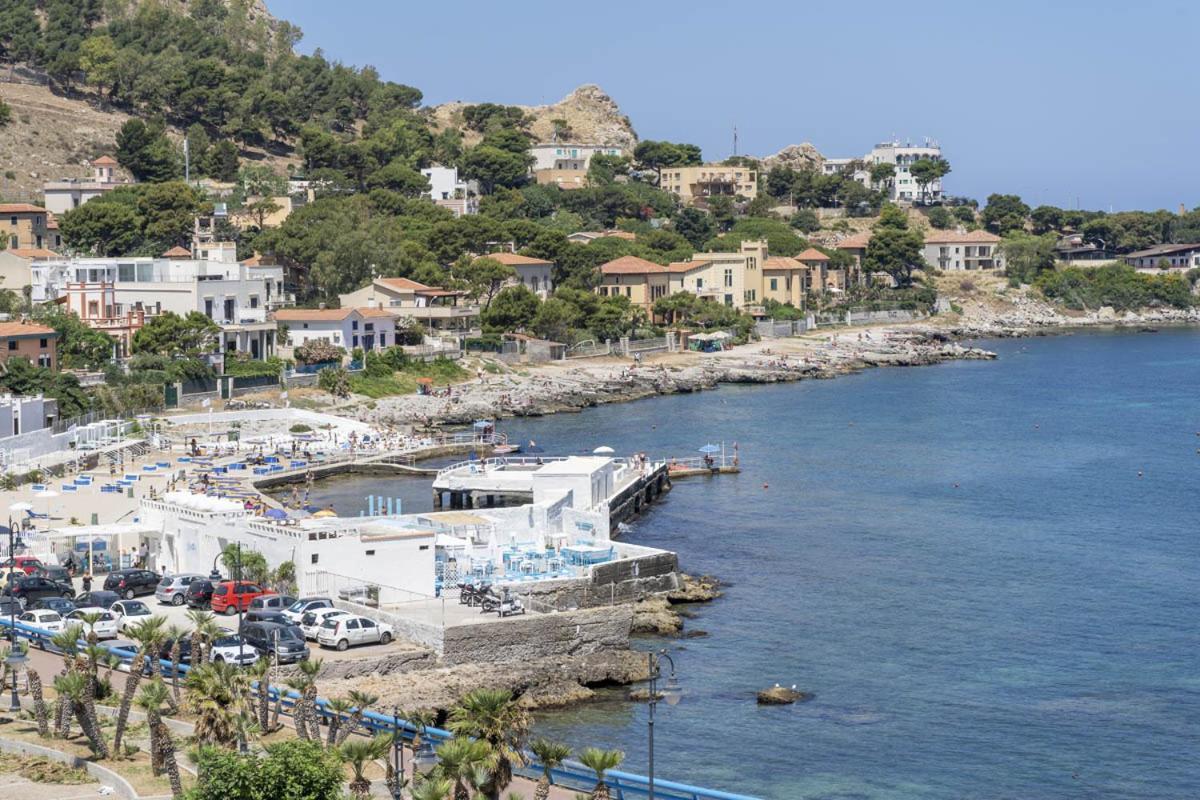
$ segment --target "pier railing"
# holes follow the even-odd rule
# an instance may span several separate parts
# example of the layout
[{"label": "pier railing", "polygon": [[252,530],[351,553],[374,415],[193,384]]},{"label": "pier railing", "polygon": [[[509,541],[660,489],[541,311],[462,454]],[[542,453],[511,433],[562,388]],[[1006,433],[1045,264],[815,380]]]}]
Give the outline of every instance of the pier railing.
[{"label": "pier railing", "polygon": [[[418,733],[436,746],[453,738],[453,734],[445,729],[418,726],[398,717],[367,710],[362,715],[361,727],[373,734],[392,734],[410,744]],[[759,800],[753,797],[674,782],[656,777],[654,783],[654,797],[664,800]],[[611,797],[617,800],[638,800],[649,797],[649,780],[645,776],[623,771],[610,771],[605,774]],[[583,793],[590,793],[595,785],[595,772],[575,761],[568,761],[551,771],[552,784]],[[18,622],[15,627],[15,638],[27,641],[31,647],[61,654],[52,644],[53,634]],[[282,716],[291,716],[300,693],[278,686],[268,685],[269,703],[273,705],[278,698]],[[188,664],[179,664],[177,672],[169,659],[159,659],[156,667],[163,677],[172,681],[181,681],[190,670]],[[108,650],[124,671],[128,671],[137,651],[100,642],[100,646]],[[328,699],[317,697],[313,711],[321,721],[327,723],[335,714],[345,721],[344,713],[330,710]],[[527,753],[527,764],[514,772],[535,780],[542,775],[541,765],[531,753]],[[3,638],[9,638],[10,618],[0,618],[0,631],[4,631]],[[87,641],[80,640],[80,647],[87,647]],[[250,685],[256,690],[259,682],[253,681]]]}]

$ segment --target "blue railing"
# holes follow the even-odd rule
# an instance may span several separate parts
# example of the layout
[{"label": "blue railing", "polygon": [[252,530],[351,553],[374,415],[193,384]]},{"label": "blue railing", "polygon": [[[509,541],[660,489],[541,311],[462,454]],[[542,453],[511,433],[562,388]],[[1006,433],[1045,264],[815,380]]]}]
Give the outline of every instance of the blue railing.
[{"label": "blue railing", "polygon": [[[758,800],[750,796],[703,788],[655,778],[654,796],[663,800]],[[645,776],[619,771],[606,772],[606,780],[613,800],[637,800],[649,797],[648,780]],[[595,772],[579,763],[569,761],[551,771],[552,784],[589,794],[596,784]],[[376,734],[395,733],[407,742],[413,741],[418,728],[405,720],[396,718],[368,710],[364,712],[361,727]],[[31,645],[52,652],[59,652],[51,643],[52,634],[17,622],[16,628],[17,636],[29,641]],[[292,690],[268,686],[268,700],[272,704],[279,700],[282,713],[288,716],[300,694]],[[421,735],[436,745],[454,738],[452,733],[441,728],[425,727]],[[517,774],[536,780],[542,775],[541,765],[529,753],[529,765],[515,770]],[[136,655],[136,651],[99,643],[128,666]],[[333,715],[326,708],[327,700],[317,697],[316,702],[317,712],[323,720]],[[172,661],[159,658],[162,675],[172,678]],[[5,617],[0,619],[0,630],[7,631],[11,622]],[[185,676],[189,669],[187,664],[179,664],[179,676]]]}]

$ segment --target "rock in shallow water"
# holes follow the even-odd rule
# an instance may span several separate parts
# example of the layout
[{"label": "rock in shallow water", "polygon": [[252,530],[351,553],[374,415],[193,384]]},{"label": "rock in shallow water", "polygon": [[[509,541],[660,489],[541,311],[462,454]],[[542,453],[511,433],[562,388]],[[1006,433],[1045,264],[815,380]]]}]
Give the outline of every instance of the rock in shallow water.
[{"label": "rock in shallow water", "polygon": [[812,698],[812,694],[786,687],[777,686],[757,692],[757,703],[761,705],[785,705],[808,700]]}]

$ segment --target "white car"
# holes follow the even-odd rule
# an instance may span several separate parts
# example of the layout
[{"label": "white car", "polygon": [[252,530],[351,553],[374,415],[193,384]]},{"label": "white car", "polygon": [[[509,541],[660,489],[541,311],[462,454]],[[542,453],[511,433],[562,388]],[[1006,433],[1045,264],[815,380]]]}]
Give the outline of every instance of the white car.
[{"label": "white car", "polygon": [[143,621],[147,620],[153,616],[153,612],[147,604],[139,600],[122,600],[112,604],[110,610],[118,617],[118,627],[121,632],[127,632],[134,626]]},{"label": "white car", "polygon": [[249,666],[258,661],[259,654],[257,649],[236,634],[229,632],[212,641],[209,656],[214,662],[225,662],[235,665]]},{"label": "white car", "polygon": [[65,629],[66,624],[62,616],[56,612],[42,609],[23,612],[17,618],[18,623],[52,634],[60,633]]},{"label": "white car", "polygon": [[318,632],[317,643],[324,647],[334,647],[341,652],[354,645],[378,643],[386,645],[391,642],[393,635],[393,627],[362,616],[345,615],[326,617]]},{"label": "white car", "polygon": [[[102,639],[109,639],[117,637],[119,630],[118,618],[113,612],[97,607],[83,607],[70,612],[66,618],[66,625],[80,625],[85,636],[90,631],[94,631],[97,638]],[[99,618],[94,624],[90,624],[84,620],[84,616],[90,614],[96,614]]]},{"label": "white car", "polygon": [[326,619],[339,616],[348,616],[349,612],[334,608],[321,608],[305,612],[301,617],[300,626],[304,636],[308,639],[317,639],[319,630]]},{"label": "white car", "polygon": [[333,608],[333,603],[331,599],[324,597],[308,597],[298,599],[282,611],[283,615],[289,619],[293,624],[300,625],[303,617],[306,612],[324,608]]}]

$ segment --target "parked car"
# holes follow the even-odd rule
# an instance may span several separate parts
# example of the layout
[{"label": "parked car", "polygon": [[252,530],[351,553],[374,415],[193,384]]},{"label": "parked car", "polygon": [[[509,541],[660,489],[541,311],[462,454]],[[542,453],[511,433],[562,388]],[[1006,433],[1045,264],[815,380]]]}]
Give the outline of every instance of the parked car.
[{"label": "parked car", "polygon": [[259,657],[257,649],[236,634],[230,632],[212,641],[210,657],[215,662],[225,662],[237,665],[247,666],[255,663]]},{"label": "parked car", "polygon": [[113,591],[96,590],[81,593],[74,598],[74,602],[77,607],[92,606],[108,609],[121,598]]},{"label": "parked car", "polygon": [[45,565],[38,558],[31,556],[17,556],[14,558],[10,558],[0,561],[0,569],[6,577],[11,567],[14,571],[23,572],[27,575],[33,575]]},{"label": "parked car", "polygon": [[49,597],[71,598],[74,590],[70,585],[31,575],[15,577],[13,586],[6,585],[3,590],[4,595],[15,597],[23,608],[27,606],[34,601]]},{"label": "parked car", "polygon": [[330,616],[324,620],[318,632],[317,643],[324,647],[334,647],[341,652],[354,645],[377,643],[386,645],[393,639],[393,627],[362,616]]},{"label": "parked car", "polygon": [[308,611],[302,616],[300,628],[307,639],[316,639],[320,628],[326,619],[337,616],[348,616],[349,612],[339,609],[331,607],[327,608],[320,608]]},{"label": "parked car", "polygon": [[240,610],[245,611],[254,599],[263,595],[273,593],[254,583],[246,582],[224,581],[214,586],[211,602],[211,608],[214,613],[235,614]]},{"label": "parked car", "polygon": [[277,594],[271,593],[253,599],[250,603],[247,610],[252,611],[273,611],[281,613],[295,602],[296,598],[286,595]]},{"label": "parked car", "polygon": [[249,622],[242,625],[242,634],[246,642],[252,644],[265,655],[277,658],[278,663],[292,663],[309,658],[310,652],[303,635],[295,626],[270,622]]},{"label": "parked car", "polygon": [[70,584],[73,580],[70,572],[67,568],[56,565],[43,565],[38,568],[34,574],[53,580]]},{"label": "parked car", "polygon": [[188,586],[185,592],[185,601],[189,608],[198,609],[210,609],[214,586],[213,582],[209,579],[198,579],[192,581]]},{"label": "parked car", "polygon": [[206,576],[194,573],[185,573],[174,575],[166,575],[161,578],[155,590],[155,597],[160,603],[180,606],[186,602],[186,592],[191,583],[198,580],[206,580]]},{"label": "parked car", "polygon": [[258,610],[252,609],[244,613],[243,624],[249,622],[261,622],[279,624],[293,627],[293,623],[282,612],[273,610]]},{"label": "parked car", "polygon": [[15,612],[18,616],[22,611],[19,602],[15,601],[10,598],[0,598],[0,617],[7,618],[11,618]]},{"label": "parked car", "polygon": [[[34,602],[29,606],[31,610],[44,609],[52,610],[64,616],[75,610],[77,607],[73,600],[61,597],[46,597]],[[7,613],[0,610],[0,615]]]},{"label": "parked car", "polygon": [[139,623],[153,616],[153,612],[147,604],[138,600],[120,600],[110,605],[110,609],[118,618],[120,632],[126,632]]},{"label": "parked car", "polygon": [[[76,624],[82,627],[84,635],[93,631],[98,639],[112,639],[117,637],[119,630],[117,616],[111,611],[96,607],[80,607],[66,615],[66,624]],[[93,624],[89,624],[83,617],[89,614],[97,614],[100,618]]]},{"label": "parked car", "polygon": [[309,597],[307,598],[301,598],[295,601],[283,610],[283,614],[289,618],[295,624],[300,624],[304,615],[306,612],[322,608],[333,608],[333,603],[331,599],[326,597]]},{"label": "parked car", "polygon": [[104,590],[115,591],[127,600],[139,595],[151,594],[155,592],[161,579],[157,573],[143,569],[122,569],[110,573],[106,576],[103,586]]},{"label": "parked car", "polygon": [[66,624],[62,616],[56,612],[45,609],[26,611],[17,617],[17,622],[50,634],[61,633],[65,628]]}]

